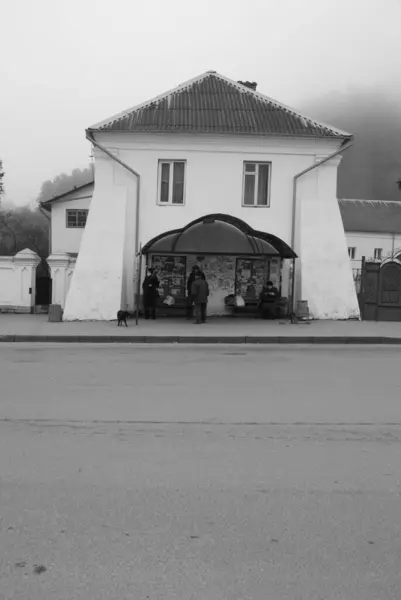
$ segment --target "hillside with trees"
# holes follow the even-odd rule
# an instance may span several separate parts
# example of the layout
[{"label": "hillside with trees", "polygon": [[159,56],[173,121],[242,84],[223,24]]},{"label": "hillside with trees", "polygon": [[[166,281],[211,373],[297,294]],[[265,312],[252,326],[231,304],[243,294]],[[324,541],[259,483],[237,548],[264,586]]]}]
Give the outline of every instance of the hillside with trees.
[{"label": "hillside with trees", "polygon": [[48,180],[43,183],[40,189],[37,199],[38,203],[51,199],[52,197],[60,195],[70,190],[74,187],[78,187],[87,183],[93,180],[93,174],[92,167],[90,166],[84,169],[75,169],[70,173],[63,173],[51,180]]},{"label": "hillside with trees", "polygon": [[35,204],[32,208],[28,206],[16,206],[12,205],[4,206],[1,201],[4,194],[4,171],[0,160],[0,255],[7,256],[13,255],[26,248],[33,250],[43,259],[49,255],[49,220],[39,208],[39,203],[66,192],[75,186],[77,187],[92,180],[92,168],[80,169],[75,169],[70,173],[63,173],[51,180],[45,181],[41,187]]},{"label": "hillside with trees", "polygon": [[338,197],[343,198],[394,200],[401,200],[401,192],[396,182],[401,178],[401,98],[390,95],[388,91],[368,90],[364,89],[345,93],[333,93],[307,103],[302,109],[305,114],[354,134],[354,146],[344,153],[342,162],[339,169]]}]

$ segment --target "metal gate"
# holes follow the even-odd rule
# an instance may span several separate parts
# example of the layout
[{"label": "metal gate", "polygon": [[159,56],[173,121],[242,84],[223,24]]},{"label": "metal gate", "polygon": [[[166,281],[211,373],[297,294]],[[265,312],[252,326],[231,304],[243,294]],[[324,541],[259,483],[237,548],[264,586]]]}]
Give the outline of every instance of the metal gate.
[{"label": "metal gate", "polygon": [[51,302],[51,289],[52,281],[50,275],[50,271],[46,261],[42,259],[36,270],[36,287],[35,306],[48,306]]},{"label": "metal gate", "polygon": [[401,321],[401,262],[397,260],[390,260],[382,263],[364,262],[362,266],[362,271],[360,301],[362,319],[370,321]]}]

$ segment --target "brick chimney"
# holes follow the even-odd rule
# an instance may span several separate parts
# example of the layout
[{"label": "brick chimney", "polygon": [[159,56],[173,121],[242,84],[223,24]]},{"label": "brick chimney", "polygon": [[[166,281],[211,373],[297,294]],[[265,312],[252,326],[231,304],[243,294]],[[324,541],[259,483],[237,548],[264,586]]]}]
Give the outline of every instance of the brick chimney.
[{"label": "brick chimney", "polygon": [[238,81],[238,83],[253,90],[254,91],[256,91],[257,86],[257,82],[243,81]]}]

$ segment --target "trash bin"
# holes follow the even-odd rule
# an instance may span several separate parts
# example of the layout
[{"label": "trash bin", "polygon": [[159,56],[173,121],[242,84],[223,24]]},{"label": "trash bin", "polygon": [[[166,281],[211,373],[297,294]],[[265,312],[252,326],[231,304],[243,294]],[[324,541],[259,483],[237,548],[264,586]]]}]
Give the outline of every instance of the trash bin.
[{"label": "trash bin", "polygon": [[308,302],[303,300],[299,300],[301,301],[297,301],[297,305],[296,316],[301,319],[309,319],[309,311]]},{"label": "trash bin", "polygon": [[62,309],[61,305],[56,304],[53,304],[49,305],[49,319],[48,317],[49,322],[61,322],[62,320]]}]

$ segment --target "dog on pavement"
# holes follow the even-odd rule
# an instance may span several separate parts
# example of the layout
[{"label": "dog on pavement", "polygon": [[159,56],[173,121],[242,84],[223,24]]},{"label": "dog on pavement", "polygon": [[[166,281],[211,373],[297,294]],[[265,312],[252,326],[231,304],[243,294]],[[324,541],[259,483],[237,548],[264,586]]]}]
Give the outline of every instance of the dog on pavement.
[{"label": "dog on pavement", "polygon": [[126,327],[128,327],[127,320],[128,316],[129,316],[128,312],[123,310],[119,310],[117,313],[117,318],[118,324],[117,322],[118,327],[122,326],[124,323]]}]

